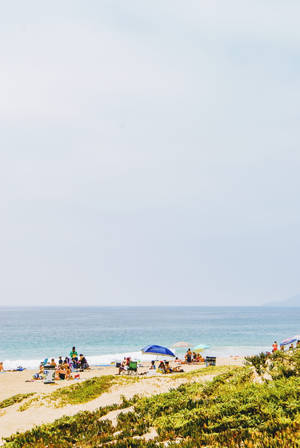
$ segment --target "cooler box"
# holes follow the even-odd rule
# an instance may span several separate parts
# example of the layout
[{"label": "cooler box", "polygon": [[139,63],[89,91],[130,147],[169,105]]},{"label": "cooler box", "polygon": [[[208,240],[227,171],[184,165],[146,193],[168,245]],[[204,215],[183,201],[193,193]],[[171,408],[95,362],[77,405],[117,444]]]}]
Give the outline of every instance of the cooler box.
[{"label": "cooler box", "polygon": [[216,366],[216,357],[206,356],[205,362],[206,366],[206,367],[211,366]]},{"label": "cooler box", "polygon": [[45,366],[44,369],[44,384],[48,384],[56,382],[55,381],[55,367],[53,366]]}]

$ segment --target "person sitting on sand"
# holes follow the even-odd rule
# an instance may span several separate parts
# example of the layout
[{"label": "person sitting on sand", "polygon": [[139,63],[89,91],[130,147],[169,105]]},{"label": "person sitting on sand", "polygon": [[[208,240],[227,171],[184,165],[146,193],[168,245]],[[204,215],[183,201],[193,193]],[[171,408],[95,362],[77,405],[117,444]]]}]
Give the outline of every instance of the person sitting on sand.
[{"label": "person sitting on sand", "polygon": [[72,372],[70,367],[69,364],[64,364],[63,366],[65,373],[65,379],[67,379],[68,380],[73,379]]},{"label": "person sitting on sand", "polygon": [[40,364],[39,370],[39,374],[42,375],[44,372],[44,364],[42,361]]},{"label": "person sitting on sand", "polygon": [[68,364],[70,367],[72,364],[72,363],[69,357],[65,357],[63,364]]},{"label": "person sitting on sand", "polygon": [[79,366],[81,370],[84,370],[89,368],[89,365],[86,359],[83,354],[80,354],[79,362]]},{"label": "person sitting on sand", "polygon": [[122,362],[119,366],[118,374],[120,375],[123,370],[124,372],[126,365],[126,358],[124,358]]},{"label": "person sitting on sand", "polygon": [[149,370],[156,370],[155,361],[153,360],[152,359],[151,364]]},{"label": "person sitting on sand", "polygon": [[119,370],[118,374],[121,374],[122,371],[128,370],[128,369],[130,362],[131,358],[129,357],[124,357],[124,359],[119,368]]},{"label": "person sitting on sand", "polygon": [[294,348],[294,344],[292,343],[289,348],[289,350],[293,350]]},{"label": "person sitting on sand", "polygon": [[183,373],[184,371],[180,366],[177,366],[173,367],[172,371],[174,372],[172,373]]},{"label": "person sitting on sand", "polygon": [[196,352],[193,352],[192,354],[192,358],[193,362],[197,362],[197,356]]},{"label": "person sitting on sand", "polygon": [[33,382],[37,380],[43,380],[43,376],[38,373],[37,373],[33,374],[33,375],[31,380],[25,380],[25,382]]},{"label": "person sitting on sand", "polygon": [[169,361],[166,361],[165,364],[165,373],[168,374],[173,372],[173,370],[170,366]]},{"label": "person sitting on sand", "polygon": [[205,361],[203,357],[202,357],[200,353],[198,353],[197,356],[196,361],[199,362],[204,362]]},{"label": "person sitting on sand", "polygon": [[169,367],[171,371],[171,373],[178,373],[180,372],[181,373],[185,371],[180,367],[182,366],[177,365],[171,368],[169,366],[169,362],[166,362],[167,365],[166,368]]},{"label": "person sitting on sand", "polygon": [[166,369],[165,365],[163,361],[161,361],[157,369],[157,372],[162,373],[166,373]]},{"label": "person sitting on sand", "polygon": [[50,363],[50,367],[51,366],[56,368],[57,365],[54,358],[52,358]]},{"label": "person sitting on sand", "polygon": [[278,350],[278,346],[277,341],[274,341],[273,345],[272,346],[272,353],[276,352]]},{"label": "person sitting on sand", "polygon": [[61,364],[56,371],[55,378],[55,380],[65,380],[66,376],[66,372],[65,368],[63,364]]}]

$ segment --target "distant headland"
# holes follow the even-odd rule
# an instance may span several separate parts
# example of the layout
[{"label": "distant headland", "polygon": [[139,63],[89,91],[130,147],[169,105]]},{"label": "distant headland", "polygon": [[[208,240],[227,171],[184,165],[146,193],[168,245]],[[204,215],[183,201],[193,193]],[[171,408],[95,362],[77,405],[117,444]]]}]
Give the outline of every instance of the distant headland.
[{"label": "distant headland", "polygon": [[262,306],[273,307],[300,307],[300,294],[299,294],[284,300],[278,301],[274,301],[266,303]]}]

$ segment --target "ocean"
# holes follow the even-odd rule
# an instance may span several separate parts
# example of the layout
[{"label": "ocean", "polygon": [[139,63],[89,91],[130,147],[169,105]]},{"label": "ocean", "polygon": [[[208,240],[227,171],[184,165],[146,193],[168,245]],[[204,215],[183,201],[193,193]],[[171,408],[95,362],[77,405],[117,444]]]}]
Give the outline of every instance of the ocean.
[{"label": "ocean", "polygon": [[144,359],[139,349],[149,344],[156,344],[170,347],[178,341],[187,341],[193,346],[199,344],[207,344],[210,348],[204,352],[208,355],[226,356],[255,354],[270,349],[274,340],[279,341],[300,332],[300,308],[246,307],[74,307],[4,308],[0,309],[0,361],[3,361],[5,369],[14,368],[20,365],[27,368],[36,368],[44,358],[66,356],[74,345],[79,353],[85,354],[90,364],[99,365],[122,359],[128,354],[137,359]]}]

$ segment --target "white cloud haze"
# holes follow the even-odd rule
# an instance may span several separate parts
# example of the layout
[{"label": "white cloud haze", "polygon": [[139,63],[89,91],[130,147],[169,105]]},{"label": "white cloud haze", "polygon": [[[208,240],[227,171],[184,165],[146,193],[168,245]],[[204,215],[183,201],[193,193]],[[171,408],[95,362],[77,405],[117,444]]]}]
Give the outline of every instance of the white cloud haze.
[{"label": "white cloud haze", "polygon": [[183,1],[93,0],[70,0],[46,2],[14,0],[0,3],[0,225],[0,298],[3,305],[253,305],[299,293],[299,212],[300,162],[299,138],[300,52],[299,3],[295,1],[223,1],[195,0]]}]

